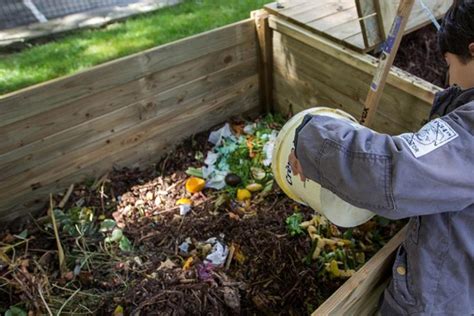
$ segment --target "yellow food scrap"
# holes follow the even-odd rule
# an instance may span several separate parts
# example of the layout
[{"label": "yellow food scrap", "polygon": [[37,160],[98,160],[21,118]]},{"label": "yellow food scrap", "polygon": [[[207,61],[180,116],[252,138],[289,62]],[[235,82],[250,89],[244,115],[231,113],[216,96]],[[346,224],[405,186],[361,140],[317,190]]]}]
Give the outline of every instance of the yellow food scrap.
[{"label": "yellow food scrap", "polygon": [[196,193],[202,191],[204,188],[206,183],[205,180],[197,177],[190,177],[186,182],[185,186],[187,191],[191,193]]},{"label": "yellow food scrap", "polygon": [[245,189],[238,189],[237,194],[237,200],[242,201],[249,200],[251,197],[251,192],[249,190]]},{"label": "yellow food scrap", "polygon": [[183,266],[183,270],[189,270],[194,260],[193,257],[189,257],[184,263]]},{"label": "yellow food scrap", "polygon": [[248,191],[253,192],[257,192],[262,190],[263,188],[263,186],[261,184],[257,183],[253,183],[248,185],[247,184],[246,188]]},{"label": "yellow food scrap", "polygon": [[190,199],[184,198],[179,199],[176,203],[176,205],[192,205],[192,201]]},{"label": "yellow food scrap", "polygon": [[330,274],[331,276],[341,278],[348,278],[352,276],[355,272],[353,269],[343,270],[339,269],[337,261],[333,259],[330,263],[327,264],[326,269]]},{"label": "yellow food scrap", "polygon": [[326,246],[333,250],[334,250],[340,241],[341,240],[335,240],[321,237],[320,235],[316,234],[316,229],[313,225],[308,227],[308,232],[312,240],[316,240],[317,242],[316,247],[313,253],[312,258],[314,260],[316,260],[319,256],[321,252]]},{"label": "yellow food scrap", "polygon": [[311,225],[307,227],[307,231],[311,239],[312,240],[313,240],[317,239],[319,235],[318,236],[317,231],[316,227],[315,227]]}]

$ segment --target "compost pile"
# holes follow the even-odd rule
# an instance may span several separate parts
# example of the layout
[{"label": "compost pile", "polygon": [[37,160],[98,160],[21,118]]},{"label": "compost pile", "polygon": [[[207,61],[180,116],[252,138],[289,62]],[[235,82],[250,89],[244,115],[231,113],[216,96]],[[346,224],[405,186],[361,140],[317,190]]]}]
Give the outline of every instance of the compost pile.
[{"label": "compost pile", "polygon": [[43,214],[18,230],[0,232],[0,307],[10,315],[59,314],[63,313],[120,315],[127,314],[243,314],[266,313],[303,314],[310,313],[371,257],[402,225],[378,217],[357,228],[342,230],[329,223],[321,216],[287,198],[273,182],[269,157],[276,134],[284,121],[280,118],[268,116],[252,122],[233,120],[217,131],[200,134],[188,139],[147,170],[114,170],[102,177],[71,186],[67,192],[53,196]]},{"label": "compost pile", "polygon": [[404,36],[401,43],[394,62],[394,65],[406,71],[438,86],[444,88],[447,86],[446,77],[447,65],[442,55],[439,50],[437,42],[437,31],[433,25],[429,25],[417,31]]}]

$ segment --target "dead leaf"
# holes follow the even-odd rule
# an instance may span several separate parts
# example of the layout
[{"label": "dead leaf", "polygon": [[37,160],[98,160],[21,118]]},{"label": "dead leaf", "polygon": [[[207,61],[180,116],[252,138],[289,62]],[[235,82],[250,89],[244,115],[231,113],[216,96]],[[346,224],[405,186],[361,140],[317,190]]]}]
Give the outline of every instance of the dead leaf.
[{"label": "dead leaf", "polygon": [[232,124],[231,127],[235,134],[238,136],[242,135],[244,133],[244,129],[245,125],[243,123],[240,123],[236,124]]},{"label": "dead leaf", "polygon": [[157,270],[159,271],[162,270],[168,269],[172,269],[176,267],[176,264],[168,258],[168,259],[164,260],[166,261],[161,262],[161,263]]},{"label": "dead leaf", "polygon": [[118,305],[115,309],[113,315],[114,316],[123,316],[124,314],[124,308],[120,305]]},{"label": "dead leaf", "polygon": [[13,243],[15,241],[15,237],[12,234],[8,233],[2,240],[3,243],[8,244]]},{"label": "dead leaf", "polygon": [[241,246],[235,245],[234,259],[241,265],[245,263],[246,257],[243,253],[240,247]]},{"label": "dead leaf", "polygon": [[230,219],[238,221],[239,219],[240,221],[240,216],[238,214],[231,212],[229,212],[228,215]]},{"label": "dead leaf", "polygon": [[239,314],[241,306],[240,303],[240,297],[239,292],[237,289],[229,287],[224,287],[223,290],[224,301],[225,303],[234,313]]}]

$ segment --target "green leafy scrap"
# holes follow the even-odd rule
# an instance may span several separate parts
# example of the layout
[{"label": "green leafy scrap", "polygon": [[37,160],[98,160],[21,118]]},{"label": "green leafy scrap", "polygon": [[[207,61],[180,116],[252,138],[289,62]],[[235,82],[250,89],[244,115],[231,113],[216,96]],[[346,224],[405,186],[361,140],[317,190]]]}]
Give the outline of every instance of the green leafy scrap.
[{"label": "green leafy scrap", "polygon": [[294,213],[294,214],[290,216],[286,219],[287,229],[290,235],[291,236],[295,236],[303,234],[304,232],[300,225],[302,223],[303,217],[301,213]]},{"label": "green leafy scrap", "polygon": [[15,306],[12,306],[5,312],[5,316],[27,316],[27,312],[20,308]]}]

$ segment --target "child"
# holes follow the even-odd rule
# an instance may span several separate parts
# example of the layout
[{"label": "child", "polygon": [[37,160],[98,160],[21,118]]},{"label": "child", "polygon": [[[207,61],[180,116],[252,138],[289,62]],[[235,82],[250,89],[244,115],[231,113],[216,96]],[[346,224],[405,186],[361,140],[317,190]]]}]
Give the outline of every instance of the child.
[{"label": "child", "polygon": [[392,271],[393,277],[384,294],[380,314],[388,315],[474,315],[474,47],[474,0],[455,1],[446,16],[438,36],[440,48],[449,66],[450,88],[437,94],[430,115],[431,121],[415,134],[408,133],[396,136],[375,133],[366,128],[356,129],[345,121],[323,116],[307,116],[297,130],[294,143],[296,149],[289,157],[293,172],[304,180],[308,178],[319,183],[353,205],[371,210],[380,215],[391,219],[410,218],[408,236],[398,250]]}]

